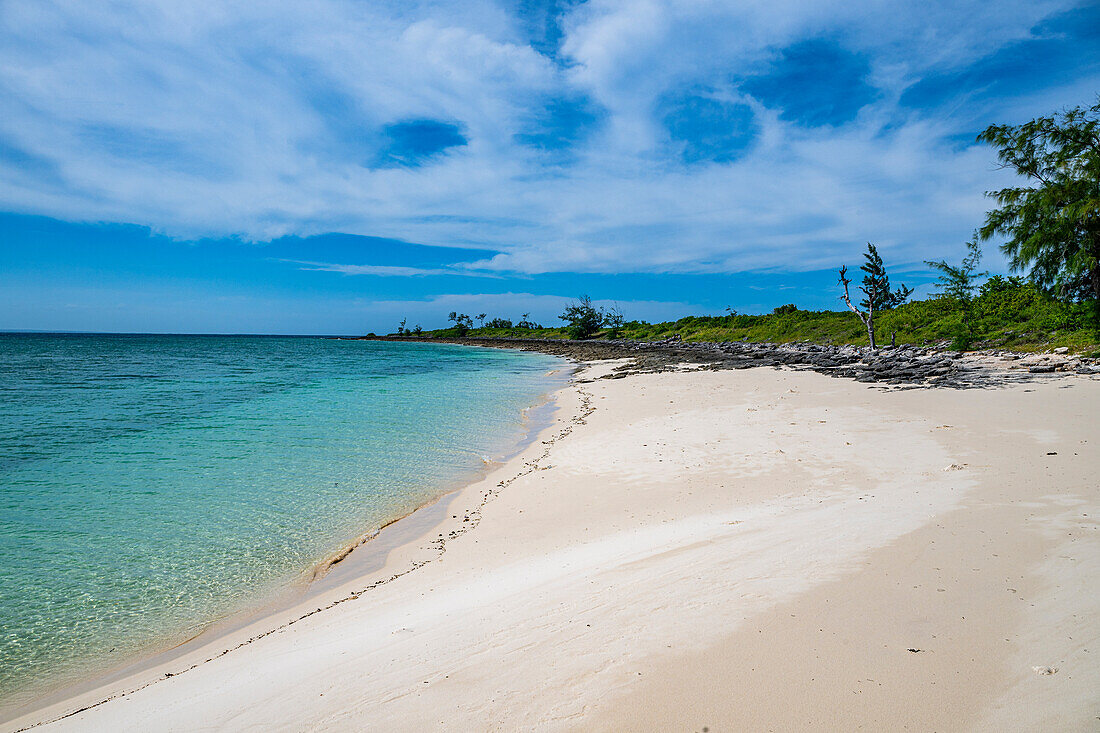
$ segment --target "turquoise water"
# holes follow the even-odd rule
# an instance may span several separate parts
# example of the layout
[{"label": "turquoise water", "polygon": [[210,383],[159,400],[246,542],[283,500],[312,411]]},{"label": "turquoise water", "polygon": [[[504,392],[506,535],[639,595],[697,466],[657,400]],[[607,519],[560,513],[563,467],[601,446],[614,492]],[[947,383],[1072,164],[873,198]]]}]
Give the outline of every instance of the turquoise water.
[{"label": "turquoise water", "polygon": [[106,668],[155,645],[189,637],[209,622],[293,581],[346,543],[457,485],[523,438],[522,412],[565,378],[547,375],[564,362],[544,355],[444,345],[325,340],[315,338],[0,334],[0,700],[13,705],[40,686]]}]

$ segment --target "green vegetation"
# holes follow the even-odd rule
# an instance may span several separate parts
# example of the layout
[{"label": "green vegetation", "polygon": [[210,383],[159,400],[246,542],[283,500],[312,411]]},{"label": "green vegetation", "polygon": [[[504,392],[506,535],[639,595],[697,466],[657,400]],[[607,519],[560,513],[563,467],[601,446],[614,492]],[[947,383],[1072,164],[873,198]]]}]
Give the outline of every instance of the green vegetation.
[{"label": "green vegetation", "polygon": [[891,292],[889,278],[882,260],[875,246],[868,242],[865,256],[865,262],[860,268],[865,274],[859,289],[866,297],[856,306],[851,300],[849,288],[851,282],[847,276],[847,266],[842,266],[839,271],[839,283],[843,288],[842,299],[850,311],[857,315],[867,330],[869,343],[872,349],[876,348],[875,316],[876,312],[890,309],[903,303],[912,294],[912,290],[904,285]]},{"label": "green vegetation", "polygon": [[466,336],[473,327],[473,321],[468,315],[459,313],[453,311],[448,314],[448,320],[454,324],[450,330],[453,335],[460,337]]},{"label": "green vegetation", "polygon": [[960,320],[959,328],[952,340],[952,348],[960,351],[968,349],[976,337],[974,305],[974,294],[977,289],[977,278],[984,277],[989,273],[978,273],[976,269],[981,259],[981,250],[976,235],[967,245],[968,253],[959,266],[951,265],[944,260],[938,261],[926,261],[927,265],[941,273],[936,283],[940,290],[938,294],[941,298],[950,298],[957,304]]},{"label": "green vegetation", "polygon": [[589,296],[583,295],[578,301],[568,306],[559,319],[566,321],[565,332],[573,339],[584,339],[592,337],[599,330],[603,323],[603,314],[592,305]]},{"label": "green vegetation", "polygon": [[564,330],[572,339],[583,339],[590,338],[602,329],[605,329],[605,335],[610,338],[618,338],[624,322],[622,313],[616,308],[598,308],[592,305],[589,295],[583,295],[579,300],[569,305],[558,318],[566,323]]},{"label": "green vegetation", "polygon": [[[946,293],[926,300],[907,303],[877,314],[878,332],[894,337],[898,344],[933,345],[979,348],[1003,348],[1027,351],[1063,346],[1092,355],[1100,355],[1100,341],[1089,300],[1076,303],[1061,301],[1037,286],[1018,277],[988,277],[968,303]],[[789,304],[764,315],[689,316],[676,321],[653,324],[628,320],[616,329],[601,328],[592,334],[593,338],[619,338],[648,341],[679,337],[685,341],[811,342],[833,344],[868,344],[865,327],[854,313],[843,311],[806,311]],[[465,335],[473,337],[539,338],[570,339],[567,327],[553,328],[487,327],[466,331]],[[453,328],[424,333],[428,336],[451,337],[458,335]],[[959,344],[959,333],[972,334],[970,344]]]},{"label": "green vegetation", "polygon": [[864,255],[865,263],[859,268],[867,274],[863,278],[861,290],[867,297],[859,303],[862,308],[877,311],[888,310],[904,303],[914,291],[903,284],[895,290],[891,290],[890,281],[883,262],[875,246],[867,242],[867,251]]},{"label": "green vegetation", "polygon": [[1012,169],[1035,185],[1028,187],[1012,187],[989,193],[1001,206],[988,214],[980,233],[984,240],[999,234],[1010,237],[1002,246],[1014,271],[1028,271],[1031,280],[1066,297],[1082,297],[1087,291],[1100,305],[1100,107],[1100,103],[1090,108],[1074,108],[1053,116],[1037,118],[1021,125],[994,125],[987,128],[978,139],[996,147],[1002,166]]}]

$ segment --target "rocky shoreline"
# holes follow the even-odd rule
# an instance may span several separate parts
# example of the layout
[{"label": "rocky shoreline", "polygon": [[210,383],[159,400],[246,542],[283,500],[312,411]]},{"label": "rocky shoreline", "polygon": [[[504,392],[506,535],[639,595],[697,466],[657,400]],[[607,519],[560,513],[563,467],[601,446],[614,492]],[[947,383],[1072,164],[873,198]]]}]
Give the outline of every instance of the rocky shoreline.
[{"label": "rocky shoreline", "polygon": [[739,342],[684,342],[674,339],[650,342],[617,340],[568,341],[564,340],[478,337],[442,338],[384,336],[362,338],[366,340],[455,344],[536,351],[582,361],[604,359],[631,359],[628,363],[603,378],[621,378],[631,374],[675,370],[692,364],[697,368],[715,370],[781,366],[799,370],[809,370],[835,377],[901,388],[930,387],[973,388],[1069,373],[1100,375],[1100,360],[1078,357],[1062,349],[1034,354],[999,351],[957,352],[944,349],[907,346],[885,347],[873,350],[866,347],[829,345],[800,342],[782,344]]}]

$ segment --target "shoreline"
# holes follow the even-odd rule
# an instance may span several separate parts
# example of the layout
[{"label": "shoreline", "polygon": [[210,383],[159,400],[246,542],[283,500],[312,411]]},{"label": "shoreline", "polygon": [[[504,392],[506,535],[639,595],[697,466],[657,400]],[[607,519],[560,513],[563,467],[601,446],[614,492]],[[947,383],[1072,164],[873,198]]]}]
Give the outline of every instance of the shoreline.
[{"label": "shoreline", "polygon": [[[1100,494],[1094,482],[1100,388],[1095,378],[1062,374],[983,390],[883,390],[798,370],[671,370],[618,377],[623,361],[601,364],[560,390],[556,427],[490,476],[461,490],[443,509],[444,524],[390,552],[384,568],[299,607],[303,614],[273,630],[242,629],[234,652],[220,650],[178,675],[135,678],[115,688],[134,690],[59,720],[55,730],[240,728],[302,729],[402,728],[695,729],[893,729],[1088,728],[1100,705],[1091,683],[1100,671],[1094,628],[1100,628],[1100,598],[1089,590],[1100,563],[1095,533]],[[14,722],[33,726],[41,715]]]},{"label": "shoreline", "polygon": [[[564,380],[540,395],[537,402],[521,410],[522,436],[502,453],[490,459],[483,459],[483,465],[442,489],[438,495],[360,535],[303,571],[288,583],[268,590],[260,602],[242,607],[227,616],[210,620],[195,634],[174,643],[152,642],[147,650],[113,666],[73,680],[53,689],[44,689],[27,702],[8,707],[0,706],[0,727],[91,695],[100,690],[110,690],[120,682],[133,677],[146,677],[154,667],[169,667],[203,650],[229,643],[233,650],[308,616],[294,616],[297,610],[323,599],[326,604],[332,603],[326,597],[388,566],[390,556],[426,538],[431,531],[447,524],[446,511],[467,489],[484,481],[523,453],[559,423],[557,396],[571,385],[585,365],[574,362],[548,372],[547,377],[564,373]],[[98,701],[82,703],[77,710],[91,708],[127,692],[117,691]],[[238,639],[246,630],[252,635],[242,644]],[[13,730],[24,730],[54,721],[45,721]],[[255,629],[270,626],[266,633]],[[171,672],[169,677],[183,672]]]},{"label": "shoreline", "polygon": [[615,377],[663,371],[688,365],[703,365],[706,369],[729,370],[763,367],[784,367],[893,388],[981,388],[1037,379],[1045,375],[1072,373],[1087,375],[1100,374],[1100,359],[1070,354],[1064,348],[1046,352],[1025,353],[991,349],[961,352],[939,347],[925,347],[912,345],[869,347],[805,342],[776,343],[766,342],[685,342],[675,339],[648,342],[624,340],[566,340],[508,337],[453,337],[365,336],[355,340],[409,343],[446,343],[469,346],[532,351],[582,361],[628,359],[630,363],[618,369]]}]

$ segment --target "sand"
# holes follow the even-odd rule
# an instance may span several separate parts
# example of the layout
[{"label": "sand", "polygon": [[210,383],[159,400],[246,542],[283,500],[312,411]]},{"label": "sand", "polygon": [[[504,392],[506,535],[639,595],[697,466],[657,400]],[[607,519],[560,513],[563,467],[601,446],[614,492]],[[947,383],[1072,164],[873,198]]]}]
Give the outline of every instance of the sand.
[{"label": "sand", "polygon": [[[443,524],[420,527],[388,554],[382,567],[346,565],[338,579],[299,605],[194,644],[185,653],[5,724],[11,729],[49,720],[48,730],[757,730],[1096,730],[1100,725],[1100,479],[1100,381],[1076,375],[990,389],[891,391],[807,372],[753,369],[741,371],[682,371],[578,383],[559,392],[557,423],[523,453],[435,509]],[[585,378],[611,368],[600,363]]]}]

